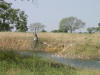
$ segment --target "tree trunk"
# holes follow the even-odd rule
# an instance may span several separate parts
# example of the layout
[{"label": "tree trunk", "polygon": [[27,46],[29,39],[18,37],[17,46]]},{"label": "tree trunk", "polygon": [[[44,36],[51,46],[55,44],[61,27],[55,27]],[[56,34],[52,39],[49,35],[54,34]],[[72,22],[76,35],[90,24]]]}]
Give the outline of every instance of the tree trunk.
[{"label": "tree trunk", "polygon": [[3,31],[5,31],[5,19],[3,19],[3,27],[2,25],[3,29],[2,27]]},{"label": "tree trunk", "polygon": [[70,28],[70,33],[73,33],[73,30],[71,25]]}]

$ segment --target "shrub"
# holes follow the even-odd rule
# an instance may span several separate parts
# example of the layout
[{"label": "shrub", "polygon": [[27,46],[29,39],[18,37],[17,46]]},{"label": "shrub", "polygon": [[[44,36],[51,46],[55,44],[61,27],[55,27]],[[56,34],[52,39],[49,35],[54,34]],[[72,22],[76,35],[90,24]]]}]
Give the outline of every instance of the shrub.
[{"label": "shrub", "polygon": [[7,51],[1,50],[0,51],[0,61],[4,61],[2,60],[9,62],[14,62],[18,63],[21,59],[20,53],[19,55],[17,52],[13,51],[9,51],[5,50]]}]

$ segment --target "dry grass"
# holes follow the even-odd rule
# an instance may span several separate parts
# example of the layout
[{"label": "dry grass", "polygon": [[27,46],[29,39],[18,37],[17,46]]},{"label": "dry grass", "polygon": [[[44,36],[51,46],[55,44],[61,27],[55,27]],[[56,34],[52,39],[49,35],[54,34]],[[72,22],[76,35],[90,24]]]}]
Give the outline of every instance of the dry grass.
[{"label": "dry grass", "polygon": [[32,48],[33,39],[32,41],[33,38],[33,35],[29,33],[19,33],[15,32],[17,33],[13,32],[0,32],[0,49],[14,50],[31,50]]},{"label": "dry grass", "polygon": [[100,35],[99,33],[93,34],[75,34],[59,33],[38,33],[39,40],[39,44],[38,48],[33,49],[33,42],[34,44],[33,39],[34,37],[32,33],[28,33],[14,32],[0,32],[0,49],[5,49],[9,50],[7,49],[14,50],[32,50],[36,51],[35,50],[50,52],[54,52],[58,51],[57,54],[59,54],[61,56],[65,56],[69,57],[69,58],[73,56],[73,58],[95,58],[100,57]]}]

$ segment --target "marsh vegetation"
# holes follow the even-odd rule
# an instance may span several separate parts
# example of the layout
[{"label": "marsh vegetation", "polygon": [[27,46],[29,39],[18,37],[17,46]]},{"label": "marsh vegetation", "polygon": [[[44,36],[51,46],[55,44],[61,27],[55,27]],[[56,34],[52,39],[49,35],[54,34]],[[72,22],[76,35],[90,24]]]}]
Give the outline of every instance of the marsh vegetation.
[{"label": "marsh vegetation", "polygon": [[74,68],[67,65],[62,64],[50,59],[39,57],[41,56],[21,56],[16,52],[21,51],[30,51],[41,52],[46,52],[53,53],[54,56],[58,56],[67,58],[78,59],[93,59],[99,60],[100,47],[98,46],[100,45],[99,40],[98,38],[100,37],[99,33],[95,34],[75,34],[57,33],[40,33],[38,34],[39,38],[39,43],[37,48],[32,47],[34,43],[33,40],[33,35],[32,33],[28,33],[10,32],[0,32],[0,75],[29,75],[27,74],[34,75],[70,75],[83,75],[85,72],[85,75],[99,75],[100,73],[99,69],[97,70],[93,69],[89,69],[85,68],[84,69]]},{"label": "marsh vegetation", "polygon": [[16,50],[21,51],[19,50],[24,51],[41,51],[55,53],[53,54],[58,55],[60,56],[69,58],[84,59],[99,59],[100,57],[100,46],[99,48],[100,43],[98,38],[100,37],[99,33],[91,34],[81,34],[75,33],[77,34],[56,33],[40,33],[38,34],[39,40],[38,47],[36,48],[33,47],[34,43],[33,39],[34,37],[32,33],[10,32],[0,32],[0,49],[7,50]]},{"label": "marsh vegetation", "polygon": [[99,75],[100,73],[100,71],[99,70],[85,69],[79,69],[71,67],[70,66],[61,64],[54,61],[50,59],[45,59],[38,56],[23,56],[18,53],[15,51],[8,51],[2,50],[4,51],[0,51],[0,75],[30,75],[28,74],[33,75],[85,75],[83,74],[88,75]]}]

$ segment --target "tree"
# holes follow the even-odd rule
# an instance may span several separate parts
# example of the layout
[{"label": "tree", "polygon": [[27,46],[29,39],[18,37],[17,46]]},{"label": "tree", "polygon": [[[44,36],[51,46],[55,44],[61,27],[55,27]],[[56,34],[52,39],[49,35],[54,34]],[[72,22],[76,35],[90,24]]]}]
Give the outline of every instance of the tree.
[{"label": "tree", "polygon": [[19,15],[17,19],[16,25],[15,26],[17,30],[18,31],[22,32],[26,32],[28,30],[27,25],[27,14],[26,16],[24,11],[18,11],[18,14],[16,15]]},{"label": "tree", "polygon": [[85,23],[81,21],[82,20],[75,18],[77,17],[70,17],[62,19],[59,26],[59,30],[64,31],[62,32],[66,32],[70,31],[71,33],[77,29],[82,28],[85,24]]},{"label": "tree", "polygon": [[5,30],[9,31],[10,30],[9,21],[10,23],[9,19],[9,15],[8,17],[9,14],[8,11],[10,10],[11,6],[11,4],[9,3],[7,3],[3,0],[1,0],[0,3],[0,31],[5,31]]},{"label": "tree", "polygon": [[97,29],[96,27],[90,27],[88,28],[87,29],[88,33],[94,33],[98,30]]},{"label": "tree", "polygon": [[100,23],[98,23],[97,32],[100,32]]},{"label": "tree", "polygon": [[13,4],[9,3],[8,3],[3,0],[1,0],[0,3],[0,31],[9,31],[15,27],[17,30],[18,31],[27,31],[27,17],[24,12],[25,11],[20,11],[20,9],[15,9],[11,8],[11,5]]},{"label": "tree", "polygon": [[30,31],[35,32],[39,32],[45,29],[43,28],[46,27],[42,24],[38,22],[36,23],[29,24],[31,25],[29,27]]}]

